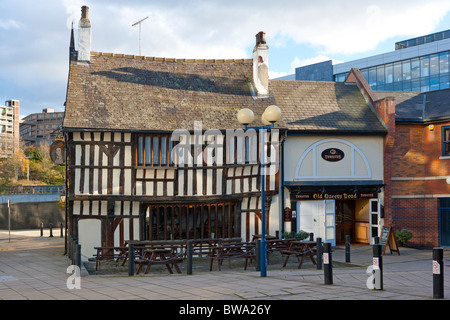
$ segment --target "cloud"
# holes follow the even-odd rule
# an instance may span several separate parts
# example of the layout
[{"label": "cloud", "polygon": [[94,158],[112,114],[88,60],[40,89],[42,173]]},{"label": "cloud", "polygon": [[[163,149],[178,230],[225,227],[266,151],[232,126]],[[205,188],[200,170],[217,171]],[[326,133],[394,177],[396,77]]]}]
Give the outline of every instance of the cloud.
[{"label": "cloud", "polygon": [[[135,54],[139,53],[139,29],[130,25],[144,17],[150,16],[142,25],[142,54],[149,56],[184,58],[250,58],[255,41],[255,35],[260,31],[266,31],[266,38],[272,53],[276,50],[288,50],[293,46],[306,46],[311,54],[306,55],[292,54],[284,61],[293,69],[302,64],[312,63],[339,54],[350,54],[364,52],[374,48],[381,42],[394,36],[408,38],[433,32],[437,25],[450,10],[450,0],[415,0],[405,1],[379,0],[375,2],[366,0],[319,1],[291,0],[270,1],[238,0],[188,0],[154,0],[150,1],[138,0],[121,1],[117,0],[43,0],[0,1],[0,97],[6,96],[28,101],[20,105],[30,113],[39,111],[44,107],[53,107],[57,109],[64,103],[67,80],[69,35],[73,21],[76,35],[82,5],[89,5],[92,28],[92,50],[96,51]],[[284,75],[278,70],[270,70],[272,76]]]},{"label": "cloud", "polygon": [[[249,48],[253,46],[255,33],[265,30],[267,39],[272,48],[283,48],[291,41],[298,44],[306,44],[314,47],[321,55],[329,55],[339,53],[351,54],[363,52],[375,48],[377,44],[391,37],[399,35],[412,36],[424,34],[431,31],[450,9],[450,2],[439,0],[388,1],[384,0],[377,1],[375,6],[372,1],[287,1],[276,2],[265,0],[258,1],[258,5],[253,1],[198,1],[180,2],[154,1],[150,3],[138,1],[123,1],[111,0],[106,6],[104,1],[92,2],[92,21],[98,36],[95,41],[104,50],[125,50],[129,52],[137,52],[138,44],[138,29],[130,27],[132,23],[148,15],[149,19],[142,24],[142,43],[144,54],[177,57],[217,58],[250,56]],[[110,40],[113,33],[115,42]],[[105,38],[108,31],[110,36]]]},{"label": "cloud", "polygon": [[22,28],[22,24],[19,22],[13,19],[7,19],[5,20],[0,20],[0,29],[6,30],[7,31],[13,29],[18,29]]},{"label": "cloud", "polygon": [[269,71],[269,79],[274,79],[282,77],[289,75],[288,73],[284,72],[279,72]]},{"label": "cloud", "polygon": [[70,30],[72,26],[72,23],[76,26],[80,18],[81,12],[81,6],[86,5],[85,1],[79,0],[63,0],[62,3],[66,10],[67,16],[68,14],[66,21],[66,28]]}]

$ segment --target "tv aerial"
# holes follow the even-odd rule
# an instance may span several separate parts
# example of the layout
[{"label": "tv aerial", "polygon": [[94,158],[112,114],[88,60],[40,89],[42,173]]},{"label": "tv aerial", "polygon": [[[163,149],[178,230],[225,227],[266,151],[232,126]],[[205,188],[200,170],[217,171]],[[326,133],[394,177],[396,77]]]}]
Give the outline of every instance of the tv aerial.
[{"label": "tv aerial", "polygon": [[133,24],[132,25],[133,28],[134,26],[139,25],[139,54],[141,57],[141,26],[142,22],[149,18],[148,16],[140,20]]}]

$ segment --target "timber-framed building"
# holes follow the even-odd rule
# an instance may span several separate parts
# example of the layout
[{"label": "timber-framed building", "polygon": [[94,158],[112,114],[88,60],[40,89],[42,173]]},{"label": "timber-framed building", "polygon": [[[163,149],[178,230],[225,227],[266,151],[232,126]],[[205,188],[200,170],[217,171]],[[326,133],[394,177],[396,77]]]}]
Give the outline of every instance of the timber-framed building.
[{"label": "timber-framed building", "polygon": [[[173,240],[177,239],[249,237],[258,231],[258,214],[261,210],[261,166],[259,160],[258,132],[252,137],[240,137],[232,134],[243,128],[235,118],[240,108],[251,108],[258,119],[269,105],[274,104],[273,95],[268,94],[268,71],[258,59],[254,71],[254,59],[224,60],[197,60],[157,58],[90,52],[90,27],[88,8],[84,7],[79,32],[78,51],[75,51],[73,37],[71,42],[70,67],[63,129],[66,137],[68,176],[68,231],[82,243],[83,256],[88,257],[94,246],[122,245],[127,240]],[[271,200],[279,191],[279,172],[266,175],[266,212],[269,217],[270,207],[278,204]],[[266,136],[267,146],[280,142],[284,131],[274,130]],[[263,96],[258,92],[252,78],[260,72],[265,72]],[[268,157],[279,164],[279,149],[275,147]],[[258,43],[254,50],[267,49],[266,43]],[[276,128],[283,126],[282,120]]]},{"label": "timber-framed building", "polygon": [[[383,142],[387,132],[385,124],[367,102],[356,83],[268,80],[268,50],[263,31],[257,34],[252,59],[212,60],[159,58],[95,52],[90,50],[91,28],[87,7],[83,7],[79,28],[77,51],[72,31],[69,74],[63,130],[66,142],[68,232],[81,244],[83,258],[91,257],[95,246],[118,246],[129,240],[165,240],[239,237],[243,240],[251,240],[252,236],[261,232],[261,208],[265,206],[266,233],[274,235],[293,230],[308,230],[318,236],[333,233],[321,226],[307,228],[305,221],[314,219],[303,208],[313,208],[319,215],[313,220],[324,219],[329,202],[300,203],[296,196],[310,192],[325,194],[325,189],[348,193],[356,187],[370,191],[370,197],[383,202]],[[256,121],[250,125],[257,127],[265,125],[261,118],[266,108],[277,104],[283,115],[271,130],[264,133],[264,167],[261,163],[261,131],[249,128],[245,132],[237,120],[238,110],[248,108],[254,112]],[[346,154],[343,161],[325,162],[315,155],[321,148],[338,149]],[[261,171],[265,169],[265,204],[261,203]],[[298,213],[297,219],[285,220],[284,210],[289,207]],[[374,145],[377,152],[371,154]]]}]

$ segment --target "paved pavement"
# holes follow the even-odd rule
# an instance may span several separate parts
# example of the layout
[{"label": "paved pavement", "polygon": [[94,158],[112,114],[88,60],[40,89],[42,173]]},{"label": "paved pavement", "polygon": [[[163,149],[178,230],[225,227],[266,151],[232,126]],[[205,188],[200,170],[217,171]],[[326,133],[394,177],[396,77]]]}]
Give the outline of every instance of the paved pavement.
[{"label": "paved pavement", "polygon": [[[345,252],[343,247],[336,247],[332,253],[333,267],[333,285],[324,285],[324,270],[319,270],[306,258],[302,268],[268,269],[267,277],[261,277],[259,272],[252,268],[246,270],[223,267],[221,271],[194,273],[193,275],[179,274],[170,275],[163,273],[132,276],[124,275],[89,275],[83,268],[81,276],[75,279],[67,272],[70,262],[64,254],[64,238],[60,238],[59,231],[53,233],[54,237],[49,237],[49,231],[45,229],[42,238],[39,230],[26,231],[0,231],[0,300],[171,300],[182,301],[186,300],[233,301],[237,303],[244,300],[258,300],[261,305],[282,300],[433,300],[432,263],[432,251],[407,248],[400,248],[401,255],[396,253],[383,255],[383,290],[372,290],[367,288],[366,283],[368,278],[367,267],[372,264],[372,250],[371,246],[355,245],[351,247],[351,263],[345,263]],[[444,275],[450,275],[450,266],[449,251],[444,251]],[[445,277],[445,300],[450,298],[450,276]],[[68,289],[79,285],[80,289]]]}]

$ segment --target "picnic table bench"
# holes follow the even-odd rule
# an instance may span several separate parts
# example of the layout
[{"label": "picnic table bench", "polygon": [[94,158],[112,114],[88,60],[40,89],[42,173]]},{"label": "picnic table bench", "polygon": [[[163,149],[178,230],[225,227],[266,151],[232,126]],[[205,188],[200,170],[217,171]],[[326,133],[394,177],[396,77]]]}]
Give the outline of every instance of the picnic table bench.
[{"label": "picnic table bench", "polygon": [[94,249],[98,251],[97,252],[94,256],[96,263],[96,271],[100,270],[100,262],[105,260],[114,261],[112,260],[118,261],[125,258],[125,260],[128,253],[128,247],[119,246],[117,247],[94,247]]},{"label": "picnic table bench", "polygon": [[[134,244],[135,254],[135,258],[142,258],[146,249],[171,249],[173,253],[178,255],[185,251],[185,241],[171,240],[166,241],[162,240],[129,240],[124,242],[128,248],[130,244]],[[124,265],[128,258],[128,250],[124,256],[124,259],[122,265]]]},{"label": "picnic table bench", "polygon": [[146,275],[149,271],[152,265],[161,265],[161,264],[165,265],[169,272],[173,275],[172,265],[176,269],[177,273],[181,274],[181,271],[178,265],[178,262],[180,259],[179,255],[173,254],[173,250],[169,248],[153,248],[149,249],[145,249],[144,253],[142,258],[135,259],[135,263],[138,267],[135,274],[139,274],[144,266],[147,266],[144,272]]},{"label": "picnic table bench", "polygon": [[317,251],[316,247],[318,242],[312,241],[290,241],[289,249],[280,251],[281,254],[286,256],[283,267],[285,267],[291,255],[296,256],[299,263],[298,268],[300,269],[303,263],[305,257],[309,257],[313,263],[313,264],[317,264],[314,259],[314,256],[317,256]]},{"label": "picnic table bench", "polygon": [[238,242],[234,243],[223,243],[219,245],[212,248],[212,253],[210,257],[210,271],[212,271],[214,259],[218,261],[218,268],[220,272],[221,266],[224,260],[228,260],[231,268],[231,259],[236,258],[244,258],[245,260],[244,270],[247,270],[248,261],[253,259],[256,257],[255,252],[255,244],[250,242]]},{"label": "picnic table bench", "polygon": [[192,241],[192,245],[193,253],[196,254],[201,257],[201,256],[205,255],[207,256],[211,256],[213,248],[223,244],[236,243],[237,243],[241,242],[241,238],[209,238],[207,239],[200,239],[186,240],[188,241]]},{"label": "picnic table bench", "polygon": [[267,262],[270,263],[269,258],[269,254],[271,254],[275,252],[279,252],[287,250],[289,250],[290,247],[290,243],[296,239],[279,239],[275,238],[277,239],[270,239],[266,240],[267,248]]}]

